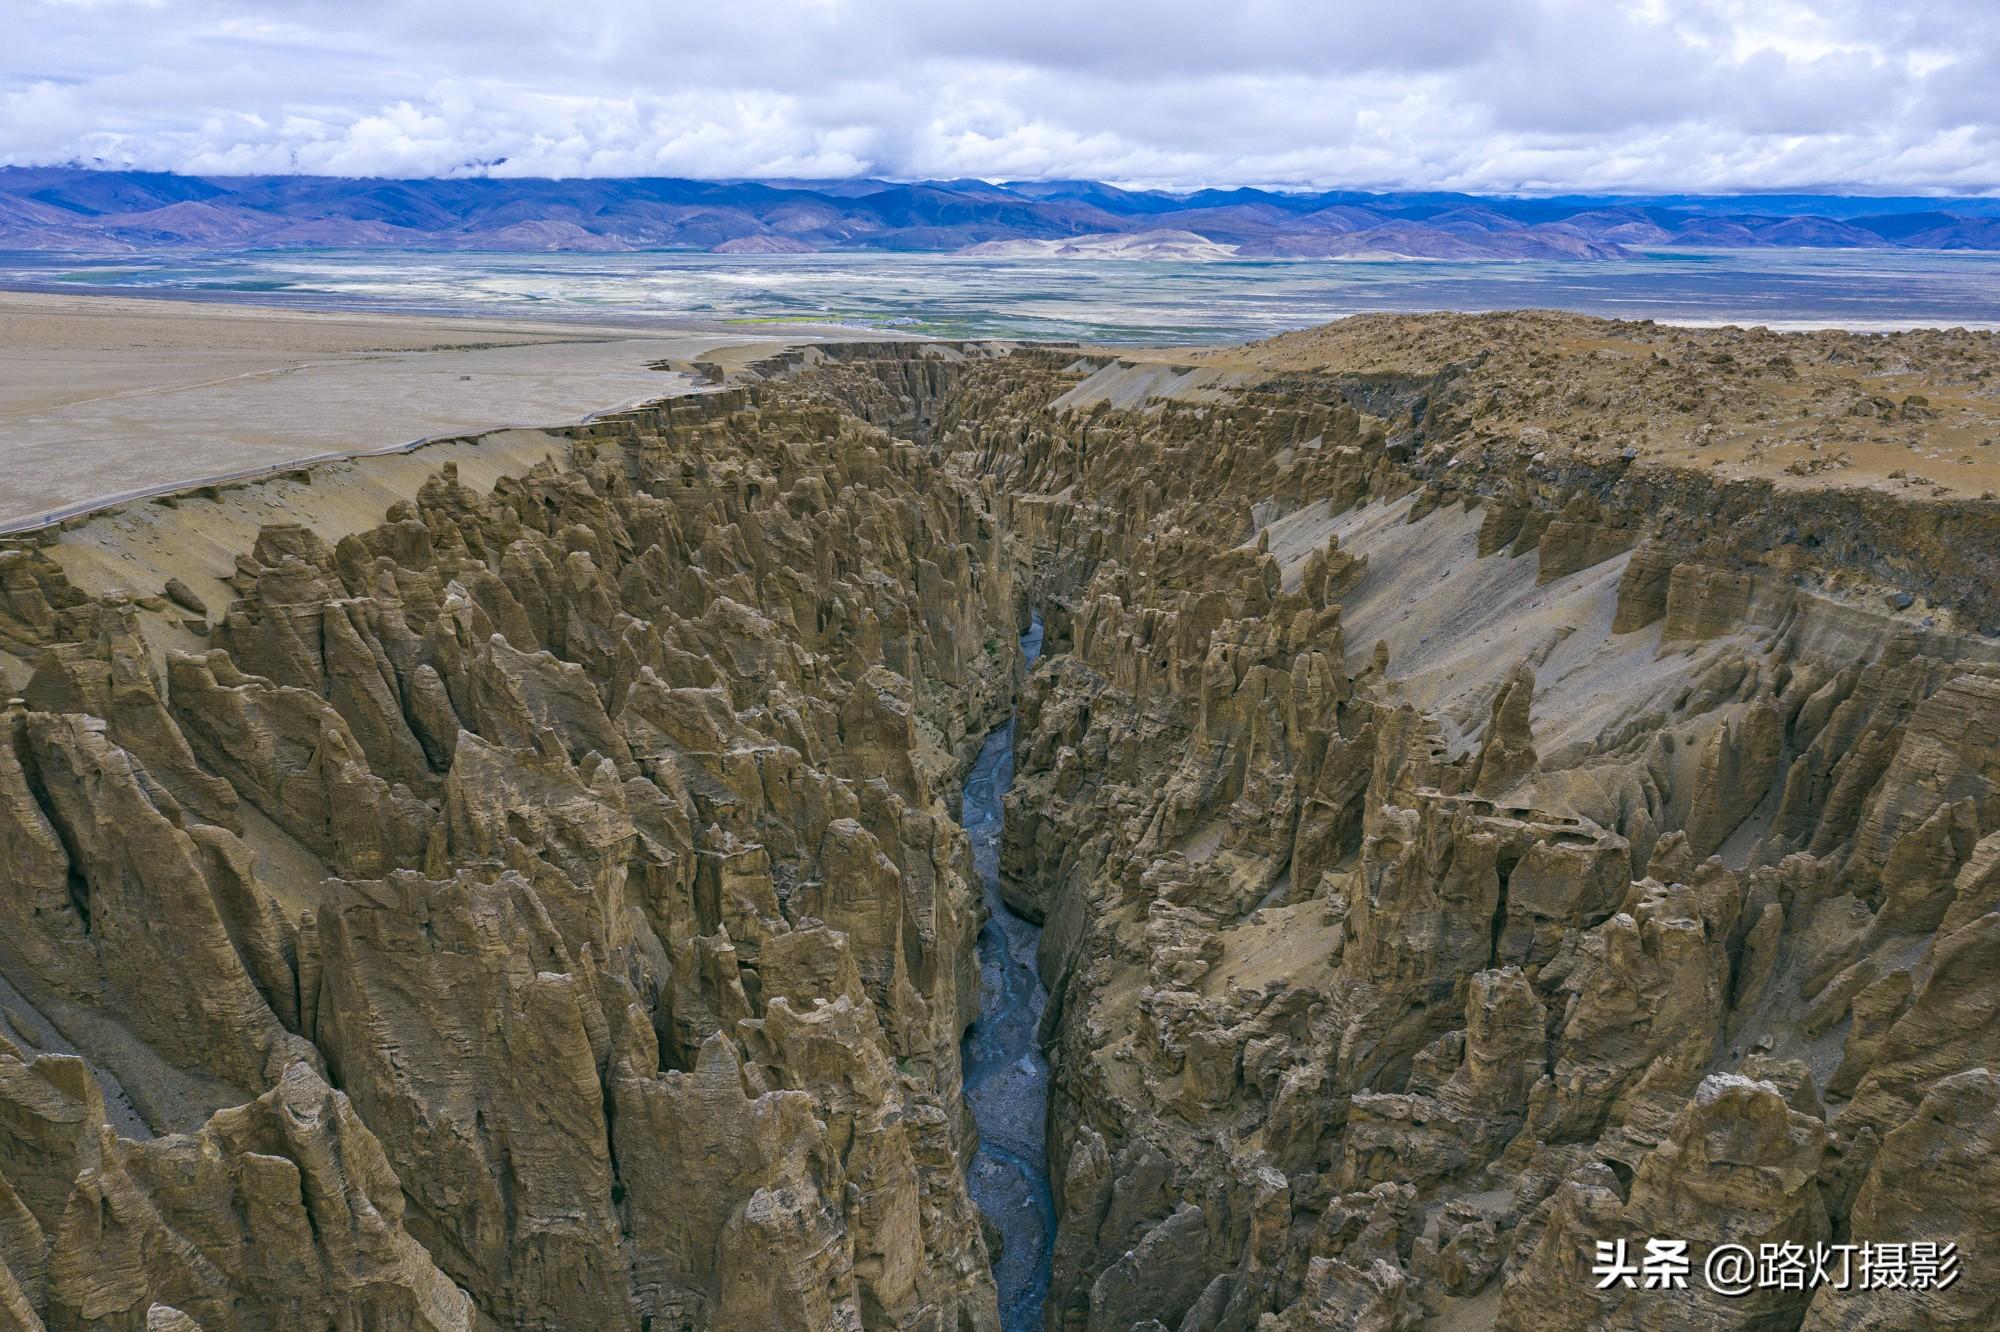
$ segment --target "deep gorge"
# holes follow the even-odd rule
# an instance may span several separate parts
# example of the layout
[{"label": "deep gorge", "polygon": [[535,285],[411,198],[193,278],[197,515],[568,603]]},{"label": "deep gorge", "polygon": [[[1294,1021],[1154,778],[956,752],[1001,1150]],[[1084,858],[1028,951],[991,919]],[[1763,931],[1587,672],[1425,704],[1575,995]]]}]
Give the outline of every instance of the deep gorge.
[{"label": "deep gorge", "polygon": [[[805,1329],[1859,1328],[1983,1317],[2000,1289],[1971,1269],[1951,1290],[1661,1300],[1585,1279],[1597,1241],[1678,1232],[1699,1244],[1985,1234],[2000,1125],[1994,948],[2000,947],[2000,659],[1991,506],[1755,486],[1497,435],[1504,394],[1472,359],[1423,370],[1161,368],[1068,349],[882,343],[816,347],[768,360],[716,390],[555,432],[518,431],[136,506],[0,549],[0,660],[14,689],[1,750],[0,1303],[22,1326],[148,1328],[174,1310],[198,1327]],[[1706,356],[1725,336],[1639,332],[1651,347]],[[1846,343],[1774,341],[1799,363]]]}]

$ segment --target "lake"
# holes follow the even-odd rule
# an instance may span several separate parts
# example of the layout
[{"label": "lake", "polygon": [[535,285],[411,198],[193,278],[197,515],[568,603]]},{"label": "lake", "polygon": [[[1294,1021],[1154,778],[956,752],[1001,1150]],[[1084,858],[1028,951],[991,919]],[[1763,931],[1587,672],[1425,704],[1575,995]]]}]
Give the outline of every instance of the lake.
[{"label": "lake", "polygon": [[1240,341],[1366,311],[1481,310],[1541,307],[1674,322],[1763,324],[1774,328],[1840,326],[1872,330],[1928,325],[2000,326],[2000,253],[1797,250],[1667,251],[1607,262],[1269,261],[1188,262],[982,259],[951,255],[850,253],[754,257],[675,252],[601,254],[460,252],[292,251],[84,258],[66,255],[0,253],[0,286],[224,300],[303,307],[729,326],[831,324],[950,337],[998,337],[1135,343]]}]

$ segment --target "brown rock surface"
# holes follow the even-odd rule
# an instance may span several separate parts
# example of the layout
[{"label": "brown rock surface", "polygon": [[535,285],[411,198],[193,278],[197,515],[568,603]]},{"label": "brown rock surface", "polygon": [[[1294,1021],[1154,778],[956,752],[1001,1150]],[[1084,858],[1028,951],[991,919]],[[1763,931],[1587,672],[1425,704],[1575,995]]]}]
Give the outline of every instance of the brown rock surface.
[{"label": "brown rock surface", "polygon": [[[1949,388],[1935,417],[1892,422],[1884,447],[1992,411],[1991,348],[1968,335],[1900,335],[1883,343],[1512,317],[1357,322],[1214,356],[1199,393],[1075,350],[830,345],[755,365],[733,385],[527,440],[505,431],[392,490],[312,485],[147,504],[0,549],[0,816],[0,1324],[67,1328],[999,1329],[989,1241],[965,1182],[974,1143],[959,1042],[978,1013],[980,900],[954,797],[974,753],[1019,697],[1000,887],[1041,932],[1055,1235],[1044,1324],[1051,1332],[1981,1326],[1999,1305],[1974,1251],[1992,1238],[2000,982],[2000,650],[1995,505],[1755,473],[1687,465],[1702,439],[1682,396],[1752,418],[1795,393],[1778,357],[1821,389],[1903,373],[1852,358],[1894,353]],[[1657,1237],[1717,1243],[1958,1242],[1965,1273],[1948,1291],[1767,1291],[1742,1300],[1595,1283],[1595,1245]],[[1667,446],[1606,449],[1651,395]],[[1047,631],[1043,660],[1022,680],[1014,642],[1033,611]]]}]

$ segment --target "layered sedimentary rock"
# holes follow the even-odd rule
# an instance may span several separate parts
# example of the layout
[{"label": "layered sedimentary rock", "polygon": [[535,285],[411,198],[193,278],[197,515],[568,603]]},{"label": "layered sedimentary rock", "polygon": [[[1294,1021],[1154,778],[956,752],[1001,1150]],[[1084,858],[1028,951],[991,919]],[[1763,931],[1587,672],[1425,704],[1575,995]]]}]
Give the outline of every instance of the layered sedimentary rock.
[{"label": "layered sedimentary rock", "polygon": [[[1973,1259],[1991,1232],[2000,1037],[2000,588],[1989,565],[1995,505],[1714,474],[1616,446],[1606,404],[1495,376],[1548,368],[1509,342],[1487,362],[1415,360],[1434,324],[1370,325],[1402,351],[1356,366],[1273,347],[1162,370],[1059,349],[824,347],[759,364],[737,385],[530,440],[496,437],[357,516],[334,474],[276,500],[193,495],[0,550],[0,1158],[0,1324],[65,1328],[997,1328],[991,1254],[963,1178],[977,1136],[962,1094],[959,1039],[976,1016],[979,900],[952,796],[984,734],[1019,708],[1001,865],[1005,901],[1043,926],[1051,1180],[1060,1223],[1045,1315],[1050,1330],[1884,1328],[1992,1323],[2000,1296]],[[1710,1294],[1597,1285],[1597,1246],[1652,1237],[1711,1247],[1929,1240],[1967,1252],[1950,1288]],[[1884,355],[1877,343],[1560,325],[1529,331],[1655,351],[1712,367],[1715,406],[1753,425],[1770,406],[1714,348],[1792,356],[1819,377]],[[1883,344],[1983,411],[1999,382],[1958,339]],[[1048,631],[1042,662],[1022,679],[1015,636],[1036,611]]]}]

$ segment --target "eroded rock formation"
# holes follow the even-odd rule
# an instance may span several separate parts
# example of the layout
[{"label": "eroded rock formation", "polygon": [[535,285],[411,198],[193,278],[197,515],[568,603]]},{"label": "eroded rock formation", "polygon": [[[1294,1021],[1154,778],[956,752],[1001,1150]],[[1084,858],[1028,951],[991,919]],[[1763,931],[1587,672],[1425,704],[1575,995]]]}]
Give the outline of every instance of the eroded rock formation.
[{"label": "eroded rock formation", "polygon": [[[1060,1223],[1045,1319],[1050,1330],[1980,1327],[2000,1317],[2000,1292],[1972,1261],[1948,1290],[1706,1292],[1597,1288],[1589,1265],[1599,1243],[1782,1244],[1987,1240],[2000,1121],[2000,649],[1988,547],[1939,541],[1926,500],[1805,485],[1748,494],[1745,481],[1550,442],[1564,418],[1480,411],[1493,368],[1239,364],[1163,375],[1068,351],[873,345],[777,357],[736,385],[550,435],[547,451],[439,467],[361,522],[305,493],[282,521],[218,492],[146,509],[132,577],[88,524],[0,550],[0,1123],[0,1326],[79,1328],[999,1328],[989,1249],[963,1176],[976,1136],[962,1092],[959,1040],[976,1016],[979,901],[952,797],[982,737],[1019,702],[1001,863],[1006,902],[1044,927],[1052,1180]],[[1993,386],[1955,342],[1941,372],[1990,409]],[[1023,680],[1015,640],[1034,608],[1048,631],[1042,663]],[[1992,532],[1995,506],[1955,502],[1953,532]],[[1798,353],[1822,370],[1854,348],[1823,337]]]},{"label": "eroded rock formation", "polygon": [[[1050,1329],[1903,1327],[2000,1318],[1978,1283],[1891,1295],[1793,1289],[1725,1299],[1699,1287],[1710,1247],[1925,1240],[1974,1245],[1970,1183],[1948,1202],[1915,1184],[1909,1152],[1951,1153],[1953,1179],[1985,1168],[1983,1087],[1997,972],[1985,962],[1994,799],[1995,587],[1976,552],[1921,566],[1929,514],[1848,492],[1785,497],[1792,528],[1689,531],[1686,515],[1740,505],[1742,484],[1570,451],[1494,439],[1460,386],[1479,375],[1343,375],[1338,367],[1125,400],[1116,362],[1040,363],[1053,411],[1024,402],[1023,373],[977,366],[931,437],[1004,481],[1026,583],[1061,644],[1026,686],[1004,863],[1012,902],[1046,920],[1043,964],[1054,998],[1051,1154],[1063,1224],[1046,1324]],[[1697,1281],[1685,1293],[1594,1288],[1597,1243],[1688,1240]],[[1868,577],[1907,567],[1916,597]],[[1875,542],[1867,569],[1841,555]]]},{"label": "eroded rock formation", "polygon": [[[375,527],[327,535],[302,521],[265,525],[210,597],[176,579],[175,618],[197,602],[219,608],[200,636],[161,630],[141,600],[83,596],[43,549],[12,551],[10,622],[30,676],[0,735],[10,1045],[4,1045],[7,1301],[53,1327],[472,1327],[993,1327],[989,1258],[958,1166],[973,1134],[959,1092],[958,1041],[978,1002],[969,960],[980,907],[944,796],[1013,690],[1014,566],[987,494],[916,448],[802,395],[732,391],[615,419],[570,440],[568,466],[543,464],[476,494],[446,467]],[[98,1070],[130,1111],[111,1131]]]}]

